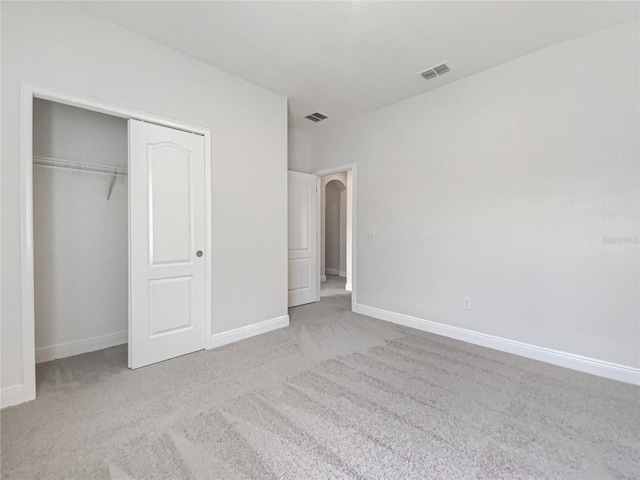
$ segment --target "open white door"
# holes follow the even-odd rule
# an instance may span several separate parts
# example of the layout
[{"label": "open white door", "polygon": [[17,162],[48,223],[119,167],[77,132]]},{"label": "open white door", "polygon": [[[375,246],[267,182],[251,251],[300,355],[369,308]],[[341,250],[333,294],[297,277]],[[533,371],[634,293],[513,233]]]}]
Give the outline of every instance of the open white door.
[{"label": "open white door", "polygon": [[316,187],[317,179],[315,175],[289,171],[288,176],[288,303],[289,307],[318,301],[317,294],[317,241],[316,236],[317,210]]},{"label": "open white door", "polygon": [[130,279],[129,368],[137,368],[205,348],[205,256],[211,252],[205,252],[205,196],[204,137],[195,134],[134,120],[129,120],[129,135],[130,249],[129,273]]}]

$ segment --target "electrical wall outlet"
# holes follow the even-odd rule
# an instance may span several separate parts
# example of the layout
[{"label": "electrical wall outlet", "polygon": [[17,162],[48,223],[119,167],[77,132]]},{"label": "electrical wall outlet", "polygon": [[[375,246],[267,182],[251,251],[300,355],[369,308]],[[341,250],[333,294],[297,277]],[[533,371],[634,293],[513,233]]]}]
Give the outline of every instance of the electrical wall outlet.
[{"label": "electrical wall outlet", "polygon": [[470,310],[471,308],[470,301],[470,297],[463,297],[463,299],[462,308],[465,309]]},{"label": "electrical wall outlet", "polygon": [[371,238],[375,237],[375,228],[366,228],[363,233],[363,237],[366,238]]}]

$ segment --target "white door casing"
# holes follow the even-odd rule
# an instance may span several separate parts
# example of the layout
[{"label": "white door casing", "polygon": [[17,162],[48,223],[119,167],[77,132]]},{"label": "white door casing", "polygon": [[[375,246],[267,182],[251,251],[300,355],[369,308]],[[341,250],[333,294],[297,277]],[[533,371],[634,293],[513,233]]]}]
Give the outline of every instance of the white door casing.
[{"label": "white door casing", "polygon": [[289,171],[288,176],[288,306],[290,307],[318,301],[317,279],[317,240],[316,236],[317,222],[317,205],[316,189],[317,179],[315,175]]},{"label": "white door casing", "polygon": [[129,242],[130,307],[129,330],[129,368],[137,368],[205,348],[206,256],[205,209],[205,183],[204,136],[136,120],[129,120]]}]

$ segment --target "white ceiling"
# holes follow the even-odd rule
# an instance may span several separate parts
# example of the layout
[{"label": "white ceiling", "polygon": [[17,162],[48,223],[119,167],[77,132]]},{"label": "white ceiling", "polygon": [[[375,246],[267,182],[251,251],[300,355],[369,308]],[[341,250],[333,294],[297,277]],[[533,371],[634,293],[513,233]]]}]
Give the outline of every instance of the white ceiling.
[{"label": "white ceiling", "polygon": [[[491,1],[449,2],[354,1],[350,2],[222,2],[206,1],[146,2],[125,1],[121,2],[76,2],[73,7],[119,25],[289,98],[290,122],[309,131],[379,108],[443,85],[548,46],[639,17],[639,4],[635,2],[495,2]],[[430,81],[424,80],[416,73],[443,61],[448,61],[452,69],[450,73]],[[329,115],[330,119],[316,125],[302,117],[316,111]]]}]

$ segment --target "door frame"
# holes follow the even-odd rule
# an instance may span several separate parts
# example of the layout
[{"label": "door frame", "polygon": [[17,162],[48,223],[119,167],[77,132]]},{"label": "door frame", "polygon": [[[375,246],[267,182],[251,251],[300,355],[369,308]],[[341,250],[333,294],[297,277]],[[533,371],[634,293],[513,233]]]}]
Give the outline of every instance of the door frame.
[{"label": "door frame", "polygon": [[324,242],[321,238],[321,177],[323,176],[350,171],[352,175],[352,186],[351,193],[352,209],[351,228],[352,234],[351,257],[352,280],[351,303],[351,311],[355,313],[355,309],[357,294],[357,198],[357,163],[352,163],[324,169],[314,172],[317,178],[317,243],[318,246],[317,251],[317,298],[320,299],[321,274],[321,248],[324,248]]},{"label": "door frame", "polygon": [[[206,236],[205,247],[207,253],[205,263],[205,348],[212,348],[212,260],[212,188],[211,129],[143,112],[126,107],[23,81],[21,85],[20,110],[20,189],[21,259],[21,283],[22,299],[21,304],[22,332],[23,382],[23,402],[36,399],[35,322],[34,264],[33,216],[33,99],[37,98],[126,119],[134,119],[200,135],[205,138],[205,230]],[[129,290],[129,316],[130,318],[131,294]]]}]

